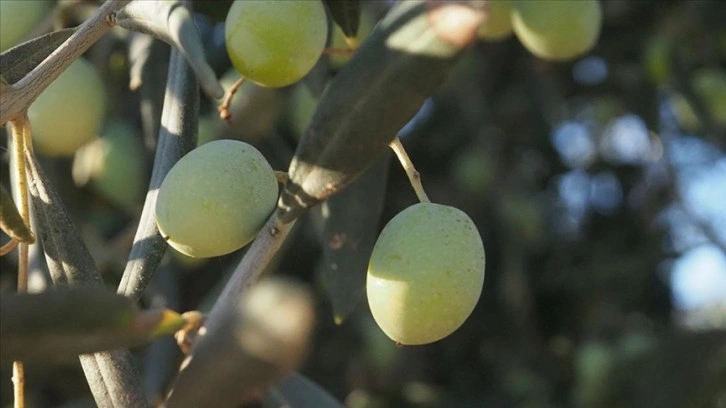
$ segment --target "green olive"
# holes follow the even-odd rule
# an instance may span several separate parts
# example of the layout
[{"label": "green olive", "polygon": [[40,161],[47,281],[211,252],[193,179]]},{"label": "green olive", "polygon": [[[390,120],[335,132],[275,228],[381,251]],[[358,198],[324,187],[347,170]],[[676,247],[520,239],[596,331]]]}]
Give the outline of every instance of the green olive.
[{"label": "green olive", "polygon": [[84,185],[89,182],[95,191],[123,208],[132,209],[139,206],[143,200],[147,185],[144,148],[138,132],[128,124],[119,120],[108,125],[101,133],[100,137],[85,145],[76,152],[73,163],[73,178],[77,185]]},{"label": "green olive", "polygon": [[298,81],[310,71],[322,54],[325,44],[328,28],[326,12],[322,0],[282,0],[278,1],[262,0],[236,0],[231,6],[226,19],[225,36],[228,54],[235,68],[244,76],[254,82],[267,87],[282,87]]},{"label": "green olive", "polygon": [[278,194],[278,185],[273,169],[258,150],[246,143],[234,140],[214,140],[198,147],[180,159],[167,174],[159,190],[156,206],[157,223],[161,233],[172,247],[188,256],[205,258],[228,254],[244,246],[254,239],[275,207]]},{"label": "green olive", "polygon": [[44,0],[2,0],[0,3],[0,52],[8,49],[20,43],[26,35],[28,35],[43,18],[50,8],[51,2]]},{"label": "green olive", "polygon": [[459,209],[444,205],[429,203],[418,203],[399,213],[385,226],[374,247],[369,264],[367,278],[367,298],[374,318],[384,333],[399,344],[410,345],[427,344],[444,338],[460,327],[472,312],[480,297],[485,275],[485,255],[482,240],[472,220]]},{"label": "green olive", "polygon": [[42,92],[29,108],[28,115],[31,124],[33,144],[36,151],[46,156],[70,156],[82,146],[97,137],[105,115],[107,96],[104,84],[99,73],[91,63],[82,58],[78,58],[54,81]]},{"label": "green olive", "polygon": [[597,41],[602,24],[602,8],[598,0],[512,0],[512,24],[514,32],[522,44],[533,54],[545,60],[561,61],[574,59],[592,49]]}]

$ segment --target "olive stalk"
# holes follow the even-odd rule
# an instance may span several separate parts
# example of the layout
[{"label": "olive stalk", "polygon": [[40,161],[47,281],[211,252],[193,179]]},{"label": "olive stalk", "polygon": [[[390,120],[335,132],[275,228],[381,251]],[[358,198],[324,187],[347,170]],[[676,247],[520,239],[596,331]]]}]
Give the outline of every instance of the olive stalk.
[{"label": "olive stalk", "polygon": [[397,135],[389,145],[396,155],[408,177],[409,180],[420,202],[425,203],[430,203],[430,200],[424,190],[421,180],[421,175],[415,168],[413,163],[410,159],[398,136]]},{"label": "olive stalk", "polygon": [[[15,184],[20,217],[22,222],[26,225],[30,225],[30,217],[27,176],[25,166],[25,151],[30,149],[30,127],[27,115],[27,111],[23,111],[19,117],[11,121],[11,135],[15,169],[16,175]],[[19,294],[27,293],[28,287],[28,242],[21,242],[18,247],[18,277],[17,290]],[[25,376],[23,361],[13,361],[14,404],[15,408],[23,408],[25,404],[24,392]]]},{"label": "olive stalk", "polygon": [[243,76],[240,78],[226,90],[222,104],[219,106],[218,110],[220,114],[220,118],[224,120],[229,120],[231,117],[230,107],[234,96],[243,83],[246,81],[246,77]]}]

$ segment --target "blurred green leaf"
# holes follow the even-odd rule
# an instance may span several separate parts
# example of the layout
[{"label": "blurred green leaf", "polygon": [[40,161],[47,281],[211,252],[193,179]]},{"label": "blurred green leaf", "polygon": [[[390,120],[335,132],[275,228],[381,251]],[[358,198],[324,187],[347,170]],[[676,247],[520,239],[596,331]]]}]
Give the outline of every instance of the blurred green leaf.
[{"label": "blurred green leaf", "polygon": [[116,14],[116,23],[126,29],[150,35],[176,47],[184,56],[198,77],[201,87],[208,96],[213,99],[222,98],[224,91],[213,70],[207,62],[200,34],[193,20],[191,12],[187,6],[188,2],[180,0],[147,0],[132,2]]},{"label": "blurred green leaf", "polygon": [[324,283],[333,307],[335,323],[340,324],[353,311],[363,296],[365,285],[368,262],[378,233],[378,225],[383,207],[391,154],[386,154],[375,163],[372,168],[339,194],[334,195],[322,205],[324,223],[323,230],[323,272]]},{"label": "blurred green leaf", "polygon": [[313,300],[310,291],[304,286],[288,280],[270,279],[257,283],[238,303],[228,305],[224,312],[223,323],[219,325],[217,330],[210,330],[195,344],[187,361],[182,368],[166,401],[166,406],[180,408],[192,408],[208,406],[217,408],[234,407],[258,398],[270,384],[297,368],[307,351],[314,324]]},{"label": "blurred green leaf", "polygon": [[[43,247],[48,267],[54,284],[103,286],[103,282],[91,256],[70,218],[57,192],[42,170],[32,152],[27,152],[26,157],[29,190],[34,211],[35,225],[39,225],[38,237]],[[117,349],[112,351],[97,352],[92,354],[83,354],[79,357],[85,376],[98,406],[141,406],[145,404],[143,390],[130,353],[127,349]]]},{"label": "blurred green leaf", "polygon": [[33,69],[72,35],[76,30],[76,28],[68,28],[52,32],[37,38],[33,39],[9,49],[0,54],[0,71],[6,80],[11,84],[17,82]]},{"label": "blurred green leaf", "polygon": [[89,251],[83,242],[57,192],[32,153],[27,153],[26,158],[30,196],[34,211],[33,215],[37,221],[37,225],[41,226],[38,236],[43,247],[51,277],[56,284],[88,285],[102,285],[102,280]]},{"label": "blurred green leaf", "polygon": [[0,356],[1,361],[24,360],[57,361],[75,357],[81,354],[143,344],[158,335],[172,333],[183,325],[184,321],[178,314],[162,310],[138,311],[133,300],[110,292],[102,288],[79,287],[58,289],[36,294],[18,294],[4,295],[0,302],[0,342],[2,346]]},{"label": "blurred green leaf", "polygon": [[[290,178],[281,196],[280,205],[280,218],[284,223],[295,219],[309,208],[339,191],[361,174],[386,150],[389,143],[444,80],[462,50],[476,38],[477,21],[478,14],[472,9],[443,2],[406,1],[398,3],[380,23],[347,64],[340,70],[324,93],[308,128],[303,136],[290,166]],[[442,23],[442,16],[460,21],[457,25]]]}]

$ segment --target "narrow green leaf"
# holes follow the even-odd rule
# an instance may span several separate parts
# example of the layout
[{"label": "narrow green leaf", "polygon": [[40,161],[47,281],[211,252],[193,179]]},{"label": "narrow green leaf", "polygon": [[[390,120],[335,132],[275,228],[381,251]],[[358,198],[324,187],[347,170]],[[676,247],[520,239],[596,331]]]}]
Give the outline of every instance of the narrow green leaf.
[{"label": "narrow green leaf", "polygon": [[340,193],[329,198],[322,206],[321,210],[324,219],[323,236],[323,258],[322,273],[328,296],[332,304],[335,322],[339,325],[355,308],[363,297],[368,263],[377,236],[379,220],[382,212],[391,154],[386,154],[375,163],[373,167]]},{"label": "narrow green leaf", "polygon": [[0,228],[10,237],[20,242],[29,243],[33,243],[35,238],[29,228],[22,219],[17,209],[11,196],[4,186],[0,185]]},{"label": "narrow green leaf", "polygon": [[157,192],[164,178],[174,164],[195,146],[198,126],[199,94],[197,82],[184,58],[179,51],[173,50],[171,54],[167,79],[167,89],[162,112],[161,124],[149,189],[146,198],[130,255],[118,288],[119,293],[138,299],[156,272],[167,247],[166,241],[162,238],[157,226],[155,211]]},{"label": "narrow green leaf", "polygon": [[0,327],[1,361],[19,360],[52,361],[65,360],[86,353],[144,344],[157,335],[173,333],[184,324],[184,320],[176,313],[164,310],[138,311],[133,300],[110,292],[103,288],[78,287],[57,289],[35,294],[9,294],[0,299]]},{"label": "narrow green leaf", "polygon": [[[36,159],[29,151],[26,155],[29,189],[34,210],[35,224],[41,226],[38,236],[44,250],[49,271],[55,284],[102,286],[102,279],[95,266],[92,257],[75,228],[58,194],[42,171]],[[132,357],[128,349],[117,349],[112,351],[106,351],[80,355],[79,359],[88,383],[98,406],[109,407],[144,406],[146,403],[138,374],[132,362]]]},{"label": "narrow green leaf", "polygon": [[72,35],[76,30],[76,28],[68,28],[59,30],[28,41],[18,45],[5,51],[0,54],[0,71],[6,80],[11,84],[17,82],[33,69]]},{"label": "narrow green leaf", "polygon": [[222,98],[224,91],[213,70],[207,62],[200,34],[193,20],[191,12],[187,6],[188,2],[181,0],[147,0],[143,1],[133,1],[116,14],[116,23],[122,27],[132,31],[148,34],[177,48],[185,57],[198,77],[201,87],[208,96],[213,99]]},{"label": "narrow green leaf", "polygon": [[407,1],[398,3],[380,23],[351,59],[336,75],[325,92],[292,160],[289,172],[290,178],[280,198],[280,218],[282,222],[288,222],[344,187],[361,174],[378,158],[398,132],[413,116],[425,101],[442,83],[463,49],[475,41],[477,29],[482,18],[481,12],[460,3],[442,2]]},{"label": "narrow green leaf", "polygon": [[51,277],[55,284],[90,285],[102,285],[102,279],[88,250],[82,240],[65,208],[59,195],[41,168],[35,157],[32,153],[27,153],[26,158],[30,196],[34,211],[33,215],[37,220],[37,225],[41,226],[38,237],[43,247]]},{"label": "narrow green leaf", "polygon": [[236,407],[257,398],[273,382],[281,378],[296,368],[307,351],[314,322],[313,298],[307,288],[294,282],[278,279],[261,281],[251,288],[239,303],[228,305],[223,320],[217,330],[209,331],[195,344],[168,397],[165,406],[178,408],[213,407],[217,408]]},{"label": "narrow green leaf", "polygon": [[361,11],[361,0],[325,0],[331,13],[333,20],[342,30],[346,37],[351,38],[356,38],[359,26]]}]

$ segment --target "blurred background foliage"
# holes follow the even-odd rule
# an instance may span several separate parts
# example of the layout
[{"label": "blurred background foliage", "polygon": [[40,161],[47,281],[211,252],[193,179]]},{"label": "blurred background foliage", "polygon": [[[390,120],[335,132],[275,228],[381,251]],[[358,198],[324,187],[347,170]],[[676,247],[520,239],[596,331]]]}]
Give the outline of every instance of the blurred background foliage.
[{"label": "blurred background foliage", "polygon": [[[343,323],[336,326],[322,273],[322,211],[312,211],[296,228],[275,264],[274,272],[307,280],[318,292],[318,323],[314,346],[302,371],[351,407],[726,407],[726,73],[726,2],[694,0],[604,0],[604,25],[598,45],[589,54],[569,63],[549,63],[532,56],[513,38],[476,44],[462,57],[447,83],[430,99],[400,134],[432,200],[465,210],[479,226],[487,251],[487,274],[482,297],[471,318],[452,336],[429,346],[397,348],[375,325],[363,300]],[[41,158],[43,166],[58,187],[109,286],[116,287],[130,248],[152,165],[154,129],[144,128],[142,119],[152,102],[161,100],[169,48],[160,42],[154,61],[160,80],[129,91],[130,35],[120,29],[103,38],[86,56],[102,71],[110,99],[105,126],[98,142],[69,159]],[[303,82],[281,89],[264,89],[247,82],[235,99],[230,123],[218,119],[218,101],[202,100],[199,143],[220,138],[237,138],[256,145],[276,169],[284,171],[325,83],[346,60],[325,56]],[[244,250],[212,260],[194,260],[170,251],[143,302],[179,310],[208,309]],[[93,403],[77,362],[51,366],[28,366],[29,406],[85,406]],[[235,78],[223,44],[223,23],[230,1],[194,1],[194,6],[210,62],[227,88]],[[163,386],[169,374],[160,369],[180,357],[171,344],[160,342],[136,352],[150,393]],[[399,164],[390,160],[382,216],[375,229],[417,200]],[[39,31],[79,24],[95,2],[61,2]],[[389,1],[365,1],[361,36],[391,6]],[[15,258],[1,258],[0,292],[15,291]],[[42,290],[48,283],[40,255],[32,256],[31,290]],[[10,367],[0,367],[2,407],[11,402]],[[126,177],[94,174],[100,156]],[[8,185],[6,136],[2,138],[2,183]]]}]

